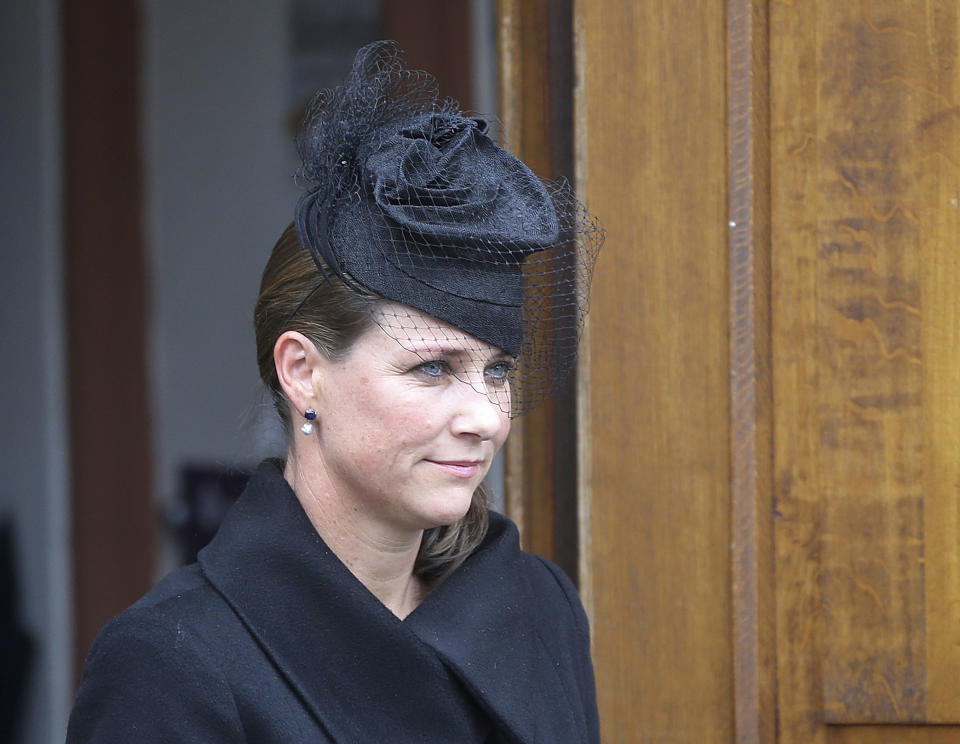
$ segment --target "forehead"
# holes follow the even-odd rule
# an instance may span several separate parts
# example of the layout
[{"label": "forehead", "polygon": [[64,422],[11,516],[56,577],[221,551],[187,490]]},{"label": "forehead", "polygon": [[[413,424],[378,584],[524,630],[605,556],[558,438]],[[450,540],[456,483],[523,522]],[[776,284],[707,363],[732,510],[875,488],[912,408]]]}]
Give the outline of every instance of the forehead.
[{"label": "forehead", "polygon": [[416,352],[463,353],[487,357],[506,354],[502,350],[467,333],[459,328],[413,308],[395,303],[384,303],[373,312],[374,325],[405,349]]}]

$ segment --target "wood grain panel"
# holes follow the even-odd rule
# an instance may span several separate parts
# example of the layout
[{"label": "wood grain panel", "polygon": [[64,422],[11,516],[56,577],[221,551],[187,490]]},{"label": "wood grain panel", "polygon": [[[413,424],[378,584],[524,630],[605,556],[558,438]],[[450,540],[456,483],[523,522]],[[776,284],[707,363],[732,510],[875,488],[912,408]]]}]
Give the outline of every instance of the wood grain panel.
[{"label": "wood grain panel", "polygon": [[731,520],[735,735],[739,744],[773,743],[776,733],[775,688],[775,635],[772,522],[772,413],[770,353],[770,241],[769,58],[766,3],[753,0],[729,0],[727,21],[730,268]]},{"label": "wood grain panel", "polygon": [[420,69],[429,71],[436,77],[440,94],[456,98],[465,109],[476,109],[471,54],[470,4],[445,0],[380,0],[380,22],[381,38],[395,40],[405,52],[408,69]]},{"label": "wood grain panel", "polygon": [[819,199],[814,185],[817,162],[817,52],[814,36],[807,30],[816,26],[816,3],[772,3],[770,8],[771,102],[771,187],[772,351],[774,375],[775,573],[777,625],[777,677],[779,741],[785,744],[821,744],[826,741],[822,709],[821,657],[823,648],[822,605],[819,552],[822,519],[817,462],[818,424],[813,398],[818,386],[816,319],[817,212]]},{"label": "wood grain panel", "polygon": [[[543,178],[572,177],[572,100],[573,96],[571,7],[568,0],[502,0],[498,3],[500,36],[501,112],[507,146]],[[578,580],[578,555],[576,473],[576,410],[573,378],[557,395],[513,422],[514,429],[506,447],[506,498],[508,515],[519,525],[523,547],[556,561],[574,581]]]},{"label": "wood grain panel", "polygon": [[[914,92],[925,100],[924,115],[915,122],[915,175],[924,186],[917,209],[920,218],[923,322],[921,330],[923,437],[924,544],[926,631],[926,719],[935,722],[960,722],[960,498],[960,116],[960,18],[957,3],[942,2],[927,6],[923,21],[925,65],[922,81],[932,90]],[[960,741],[960,728],[952,729]]]},{"label": "wood grain panel", "polygon": [[589,337],[582,368],[588,416],[582,423],[583,498],[589,500],[584,583],[592,603],[599,702],[605,742],[730,742],[733,734],[730,561],[729,387],[725,69],[725,4],[721,1],[627,4],[606,0],[575,3],[578,74],[578,186],[607,229],[607,244],[599,260],[592,295]]},{"label": "wood grain panel", "polygon": [[824,508],[822,543],[825,713],[829,722],[923,721],[925,706],[922,444],[921,261],[922,238],[917,211],[919,193],[912,150],[918,101],[908,101],[909,87],[889,82],[898,75],[916,78],[913,38],[898,32],[890,16],[871,23],[862,5],[820,3],[817,27],[820,55],[818,117],[819,158],[816,187],[821,196],[818,218],[817,314],[820,378],[818,398],[820,482]]},{"label": "wood grain panel", "polygon": [[[501,116],[504,126],[504,138],[509,148],[542,177],[548,176],[550,168],[549,89],[547,63],[548,10],[545,2],[521,2],[517,0],[500,0],[498,5],[499,25]],[[553,524],[553,493],[556,485],[553,478],[553,401],[547,401],[529,415],[512,421],[512,435],[505,446],[506,505],[508,515],[518,524],[524,549],[555,559]]]},{"label": "wood grain panel", "polygon": [[956,728],[827,728],[824,723],[943,723],[960,721],[958,618],[958,428],[957,195],[957,8],[947,2],[775,3],[771,7],[773,346],[775,419],[777,636],[780,731],[783,742],[956,740]]},{"label": "wood grain panel", "polygon": [[956,744],[960,736],[956,727],[923,725],[871,726],[846,725],[823,728],[828,744]]}]

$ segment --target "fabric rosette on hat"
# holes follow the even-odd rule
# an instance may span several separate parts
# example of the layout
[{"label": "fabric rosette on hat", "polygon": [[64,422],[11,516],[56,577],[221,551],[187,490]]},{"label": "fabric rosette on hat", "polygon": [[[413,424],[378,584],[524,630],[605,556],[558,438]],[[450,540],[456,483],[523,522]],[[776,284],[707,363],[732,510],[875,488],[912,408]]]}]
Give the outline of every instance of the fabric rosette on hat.
[{"label": "fabric rosette on hat", "polygon": [[[392,42],[378,42],[362,48],[344,85],[318,93],[308,108],[297,141],[303,165],[299,175],[309,188],[298,203],[295,223],[299,239],[313,257],[324,276],[334,275],[357,291],[372,293],[392,302],[374,317],[387,334],[411,349],[450,338],[451,327],[502,350],[517,360],[507,387],[503,388],[497,403],[515,417],[552,393],[573,367],[596,255],[603,241],[603,230],[579,203],[567,181],[545,182],[491,138],[486,121],[462,113],[455,101],[439,98],[435,79],[425,72],[404,69],[401,50]],[[465,373],[462,378],[480,389],[474,377]]]}]

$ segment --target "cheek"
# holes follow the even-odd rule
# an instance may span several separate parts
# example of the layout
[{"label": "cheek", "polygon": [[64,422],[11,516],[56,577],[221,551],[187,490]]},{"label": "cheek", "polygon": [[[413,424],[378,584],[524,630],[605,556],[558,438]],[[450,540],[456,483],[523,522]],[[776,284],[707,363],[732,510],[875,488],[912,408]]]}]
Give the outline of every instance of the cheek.
[{"label": "cheek", "polygon": [[495,443],[498,450],[503,445],[511,430],[511,425],[512,421],[507,414],[503,414],[502,418],[501,429],[496,438],[495,439]]},{"label": "cheek", "polygon": [[359,441],[363,441],[361,456],[368,460],[371,456],[393,460],[407,452],[416,449],[417,445],[431,440],[436,434],[434,423],[435,419],[426,411],[424,406],[396,401],[396,396],[385,405],[381,405],[382,399],[377,397],[377,405],[362,408],[362,422],[358,421],[354,424],[363,428]]},{"label": "cheek", "polygon": [[436,402],[426,396],[413,394],[399,381],[391,380],[370,382],[365,380],[357,387],[356,409],[367,425],[377,430],[373,438],[383,441],[398,443],[415,441],[434,430],[438,419],[435,415]]}]

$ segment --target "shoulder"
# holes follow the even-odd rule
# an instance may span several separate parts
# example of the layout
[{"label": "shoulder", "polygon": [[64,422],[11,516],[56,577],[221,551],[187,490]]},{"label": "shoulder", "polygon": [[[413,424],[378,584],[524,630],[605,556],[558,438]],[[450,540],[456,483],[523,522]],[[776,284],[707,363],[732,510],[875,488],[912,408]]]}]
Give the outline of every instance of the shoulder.
[{"label": "shoulder", "polygon": [[589,637],[588,620],[576,587],[565,572],[553,562],[539,555],[523,552],[526,573],[536,596],[539,601],[548,600],[553,607],[565,609],[569,614],[578,633]]},{"label": "shoulder", "polygon": [[239,622],[227,603],[203,576],[198,566],[194,564],[175,571],[168,575],[132,606],[115,617],[105,626],[91,648],[87,664],[95,664],[102,653],[124,654],[129,646],[155,646],[157,653],[184,657],[180,660],[185,663],[189,656],[195,662],[206,658],[212,662],[218,659],[222,635],[232,635],[239,627]]},{"label": "shoulder", "polygon": [[575,608],[582,608],[577,590],[568,575],[557,564],[542,556],[532,553],[522,552],[522,559],[526,575],[540,593],[551,596],[556,600],[562,599]]},{"label": "shoulder", "polygon": [[69,727],[67,742],[104,741],[201,741],[220,742],[243,740],[236,706],[227,678],[220,666],[220,655],[209,644],[210,627],[216,627],[216,618],[228,616],[225,608],[193,566],[170,575],[137,603],[111,620],[98,636],[88,654]]},{"label": "shoulder", "polygon": [[575,586],[565,572],[553,562],[541,556],[520,550],[515,526],[503,516],[491,514],[491,528],[501,539],[517,546],[511,549],[524,582],[529,589],[527,617],[531,618],[537,636],[549,655],[552,667],[560,677],[572,706],[581,712],[586,742],[600,742],[594,678],[590,650],[590,635],[588,619]]},{"label": "shoulder", "polygon": [[578,633],[588,636],[589,632],[587,618],[577,590],[570,578],[561,568],[547,558],[520,549],[518,531],[514,523],[502,514],[490,512],[490,543],[497,543],[500,551],[511,555],[530,590],[533,603],[550,616],[549,621],[555,623],[558,617],[568,619]]},{"label": "shoulder", "polygon": [[520,548],[520,537],[516,525],[508,518],[497,512],[490,512],[490,528],[488,542],[503,544],[518,562],[521,571],[529,584],[537,600],[567,607],[573,615],[582,616],[585,627],[586,619],[577,589],[570,578],[556,563],[535,553],[528,553]]}]

